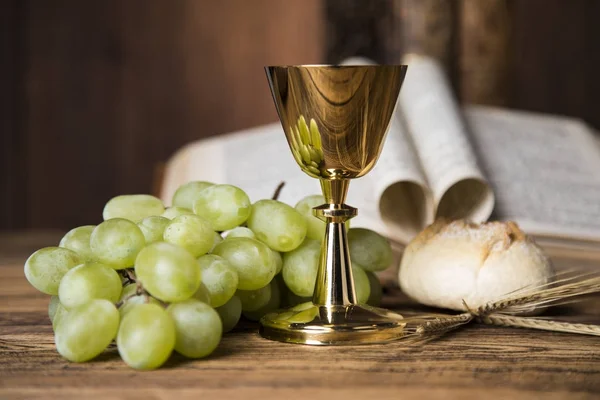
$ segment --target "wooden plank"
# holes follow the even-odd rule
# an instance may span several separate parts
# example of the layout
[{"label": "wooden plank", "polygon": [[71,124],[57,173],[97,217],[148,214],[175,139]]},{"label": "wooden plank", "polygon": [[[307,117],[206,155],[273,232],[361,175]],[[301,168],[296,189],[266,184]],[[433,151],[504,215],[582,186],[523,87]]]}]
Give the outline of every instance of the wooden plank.
[{"label": "wooden plank", "polygon": [[461,0],[460,7],[458,28],[459,46],[459,71],[460,97],[463,102],[469,103],[502,106],[507,104],[509,96],[510,80],[509,69],[511,65],[510,54],[511,35],[512,27],[511,14],[506,0]]},{"label": "wooden plank", "polygon": [[215,3],[191,0],[183,0],[167,5],[162,0],[96,1],[59,0],[51,2],[28,0],[26,4],[27,40],[23,47],[27,57],[26,94],[27,125],[23,136],[27,155],[23,162],[29,180],[18,200],[28,199],[28,227],[68,228],[100,221],[103,204],[112,196],[123,193],[147,193],[151,191],[155,167],[188,142],[199,138],[270,122],[277,119],[262,66],[270,64],[318,63],[323,61],[321,0],[299,2],[226,0]]},{"label": "wooden plank", "polygon": [[[322,399],[359,397],[396,398],[413,395],[425,399],[450,398],[470,399],[489,398],[594,398],[600,391],[600,346],[596,337],[472,325],[438,340],[416,347],[399,342],[383,345],[342,347],[314,347],[284,344],[265,340],[257,336],[257,324],[245,323],[225,337],[216,352],[206,359],[193,361],[174,355],[162,369],[152,372],[137,372],[126,366],[119,358],[114,347],[92,362],[77,364],[66,362],[56,353],[46,309],[48,297],[36,292],[23,277],[22,264],[26,255],[22,253],[21,258],[0,263],[0,398],[108,398],[183,399],[207,396],[225,398],[285,397]],[[7,247],[27,249],[44,246],[53,241],[51,232],[38,235],[4,236],[0,242],[0,255]],[[555,314],[577,315],[576,320],[600,323],[600,303],[596,297],[587,302],[555,310]],[[385,306],[403,308],[410,304],[391,287]]]},{"label": "wooden plank", "polygon": [[203,137],[229,132],[278,120],[263,69],[265,65],[280,64],[321,63],[323,58],[321,1],[283,2],[276,0],[261,0],[257,1],[231,0],[208,2],[189,0],[176,2],[166,7],[163,0],[125,2],[121,4],[122,41],[126,58],[123,70],[123,131],[117,159],[120,172],[116,189],[122,193],[149,192],[152,182],[152,171],[149,167],[167,159],[185,144]]},{"label": "wooden plank", "polygon": [[31,0],[27,9],[28,30],[26,47],[28,64],[26,77],[28,121],[26,132],[27,154],[26,166],[29,179],[27,187],[29,226],[66,228],[101,221],[101,210],[108,198],[115,193],[113,182],[118,178],[116,149],[120,142],[119,118],[120,108],[120,72],[123,56],[118,39],[119,28],[117,0],[83,2],[68,0],[49,2]]},{"label": "wooden plank", "polygon": [[24,227],[26,223],[26,200],[25,191],[26,183],[25,162],[26,157],[23,133],[24,118],[23,99],[23,76],[24,62],[23,45],[25,29],[24,4],[18,0],[4,1],[0,9],[0,80],[2,84],[0,92],[0,194],[0,230],[20,228]]},{"label": "wooden plank", "polygon": [[428,55],[438,60],[444,67],[452,82],[456,82],[456,70],[457,64],[455,42],[457,38],[458,24],[457,17],[456,2],[448,0],[400,0],[402,20],[402,45],[404,53],[414,53]]},{"label": "wooden plank", "polygon": [[326,61],[333,64],[338,63],[349,57],[360,56],[369,58],[379,63],[398,63],[400,58],[402,41],[400,20],[401,16],[400,0],[360,1],[336,0],[324,0],[325,6],[325,20],[327,32],[325,36],[326,46]]},{"label": "wooden plank", "polygon": [[[359,389],[355,386],[312,388],[310,386],[289,388],[284,387],[268,388],[245,387],[241,389],[235,385],[217,389],[191,388],[171,388],[167,390],[136,388],[105,388],[97,390],[87,390],[63,388],[58,390],[38,389],[30,389],[15,391],[6,391],[7,398],[15,398],[40,399],[54,398],[69,399],[80,399],[82,395],[87,398],[151,400],[160,399],[187,399],[194,400],[199,397],[208,398],[229,398],[234,399],[243,394],[252,399],[275,399],[283,396],[287,399],[308,399],[321,400],[365,398],[390,399],[396,399],[401,396],[423,399],[451,399],[478,400],[487,394],[483,389],[479,391],[457,388],[450,393],[444,388],[427,387],[427,384],[420,387],[409,384],[400,387],[393,385],[386,385],[377,389],[363,388]],[[547,400],[574,399],[596,399],[595,394],[564,392],[548,392],[541,394],[534,392],[522,391],[500,388],[495,388],[492,394],[504,399],[529,399],[542,397]]]},{"label": "wooden plank", "polygon": [[[514,17],[514,32],[512,44],[514,65],[514,78],[512,82],[512,98],[509,104],[513,107],[536,111],[576,116],[581,116],[586,107],[586,67],[587,61],[585,17],[587,9],[585,0],[574,0],[566,2],[558,0],[513,1]],[[597,43],[595,52],[600,46],[599,38],[589,38]]]},{"label": "wooden plank", "polygon": [[600,18],[600,2],[592,0],[588,0],[586,4],[585,19],[585,37],[586,43],[585,48],[586,62],[585,60],[586,90],[585,95],[586,101],[583,116],[587,122],[596,128],[599,138],[600,136],[600,95],[600,60],[600,24],[598,23]]}]

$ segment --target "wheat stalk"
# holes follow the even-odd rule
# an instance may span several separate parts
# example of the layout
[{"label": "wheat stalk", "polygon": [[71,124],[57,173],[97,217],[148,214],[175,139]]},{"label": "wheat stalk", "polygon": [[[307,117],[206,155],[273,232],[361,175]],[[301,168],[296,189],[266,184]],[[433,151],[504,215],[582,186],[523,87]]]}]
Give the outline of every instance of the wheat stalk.
[{"label": "wheat stalk", "polygon": [[576,324],[564,322],[544,320],[536,318],[499,314],[493,314],[479,319],[482,323],[490,325],[523,328],[527,328],[551,331],[600,336],[600,325],[582,324]]},{"label": "wheat stalk", "polygon": [[572,272],[558,275],[553,282],[525,287],[509,293],[506,297],[486,304],[473,310],[463,301],[468,312],[456,315],[446,315],[433,314],[413,317],[406,320],[406,339],[416,342],[422,342],[439,337],[459,327],[474,321],[490,325],[523,328],[530,328],[551,331],[600,336],[600,325],[579,324],[521,316],[512,315],[554,305],[571,303],[575,301],[577,297],[594,293],[600,293],[600,274],[593,273],[576,274]]}]

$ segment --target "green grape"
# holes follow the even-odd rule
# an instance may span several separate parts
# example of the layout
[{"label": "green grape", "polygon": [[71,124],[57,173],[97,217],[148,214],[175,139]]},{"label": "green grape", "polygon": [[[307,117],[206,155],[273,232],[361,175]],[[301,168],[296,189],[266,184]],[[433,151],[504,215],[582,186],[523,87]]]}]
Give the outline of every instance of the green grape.
[{"label": "green grape", "polygon": [[254,290],[238,290],[235,295],[241,300],[242,306],[242,311],[255,311],[267,305],[271,298],[272,292],[272,284],[268,284],[262,288]]},{"label": "green grape", "polygon": [[[265,315],[276,310],[280,308],[281,302],[281,297],[280,286],[277,280],[273,279],[269,285],[271,289],[271,293],[269,301],[264,305],[257,309],[252,311],[243,310],[243,316],[252,321],[258,321]],[[242,305],[243,308],[243,302]]]},{"label": "green grape", "polygon": [[70,311],[68,310],[59,302],[58,306],[57,304],[56,310],[52,319],[52,324],[54,331],[68,313]]},{"label": "green grape", "polygon": [[197,260],[202,272],[202,282],[206,288],[209,295],[209,304],[214,307],[218,307],[226,303],[236,292],[238,285],[238,277],[237,273],[229,263],[223,258],[216,255],[211,254],[202,256]]},{"label": "green grape", "polygon": [[160,306],[163,304],[160,301],[146,294],[137,294],[137,284],[129,284],[123,288],[119,302],[123,302],[119,309],[121,320],[134,306],[141,304],[148,304],[146,303],[156,304]]},{"label": "green grape", "polygon": [[295,323],[307,323],[313,320],[317,316],[319,312],[319,308],[314,306],[312,302],[305,302],[290,308],[286,311],[273,316],[275,320],[290,322]]},{"label": "green grape", "polygon": [[[127,301],[128,302],[123,303],[118,309],[121,320],[122,319],[135,307],[141,304],[143,304],[150,303],[150,301],[146,302],[146,300],[141,296],[136,296],[131,298]],[[151,303],[156,304],[159,305],[161,304],[154,301]]]},{"label": "green grape", "polygon": [[66,273],[61,281],[59,288],[59,293],[60,303],[67,308],[70,309],[95,299],[106,299],[116,304],[121,294],[122,288],[121,280],[117,272],[113,269],[101,263],[86,263],[73,268]]},{"label": "green grape", "polygon": [[391,247],[387,239],[375,232],[371,230],[363,228],[351,228],[348,233],[348,240],[350,255],[352,260],[362,266],[365,270],[375,272],[384,270],[390,266],[393,260],[393,255]]},{"label": "green grape", "polygon": [[310,302],[312,301],[312,296],[302,297],[297,295],[290,290],[285,283],[285,282],[281,273],[273,279],[279,283],[280,299],[280,308],[288,308],[293,307],[299,304]]},{"label": "green grape", "polygon": [[[123,287],[119,300],[119,302],[123,302],[127,300],[129,298],[133,296],[137,295],[137,291],[138,287],[135,283],[131,283]],[[141,285],[140,288],[141,290]]]},{"label": "green grape", "polygon": [[194,213],[208,220],[215,231],[223,231],[235,228],[235,227],[244,223],[250,214],[251,208],[251,204],[247,195],[243,190],[231,185],[215,185],[202,190],[197,196],[193,206]]},{"label": "green grape", "polygon": [[194,257],[183,248],[164,242],[156,242],[144,248],[139,254],[135,263],[135,272],[138,280],[151,295],[165,302],[176,302],[188,299],[198,290],[201,279],[201,272]]},{"label": "green grape", "polygon": [[166,310],[174,321],[176,335],[175,350],[179,353],[190,358],[199,358],[208,356],[217,348],[222,336],[222,323],[219,315],[213,308],[206,304],[195,300],[188,300],[183,302],[171,304]]},{"label": "green grape", "polygon": [[282,276],[288,288],[297,295],[303,297],[308,297],[313,295],[317,274],[321,252],[321,244],[315,240],[308,239],[303,242],[301,246],[294,250],[283,255],[283,261]]},{"label": "green grape", "polygon": [[199,193],[205,189],[215,184],[203,181],[192,181],[180,186],[176,191],[173,197],[172,202],[173,206],[181,207],[189,209],[193,209],[194,203]]},{"label": "green grape", "polygon": [[213,251],[213,254],[220,256],[227,260],[231,266],[235,269],[238,275],[238,288],[244,290],[255,290],[265,286],[271,281],[274,276],[276,271],[276,267],[273,262],[271,251],[265,244],[256,240],[248,238],[233,238],[224,241],[217,245]]},{"label": "green grape", "polygon": [[124,269],[132,266],[139,251],[147,244],[144,235],[138,226],[134,223],[128,220],[120,218],[116,218],[105,221],[97,226],[92,233],[90,243],[91,248],[94,254],[99,261],[115,269]]},{"label": "green grape", "polygon": [[165,241],[181,247],[190,252],[194,257],[198,257],[208,252],[212,247],[214,243],[214,232],[209,222],[202,218],[196,215],[182,215],[173,219],[165,228],[163,235]]},{"label": "green grape", "polygon": [[24,272],[27,279],[31,285],[41,292],[51,295],[58,295],[59,284],[64,275],[72,268],[82,263],[83,259],[76,253],[71,250],[57,247],[47,247],[39,250],[32,254],[27,260],[24,266]]},{"label": "green grape", "polygon": [[383,295],[383,290],[382,285],[379,279],[375,273],[368,271],[366,273],[369,280],[370,286],[370,295],[366,303],[371,306],[378,307],[380,306]]},{"label": "green grape", "polygon": [[[203,282],[201,282],[197,291],[193,294],[192,298],[212,306],[211,302],[211,298],[208,290],[206,286]],[[203,278],[204,280],[204,275]]]},{"label": "green grape", "polygon": [[87,225],[75,228],[69,231],[60,241],[59,246],[73,251],[80,255],[81,258],[85,261],[95,261],[95,256],[90,247],[90,239],[92,232],[96,226],[94,225]]},{"label": "green grape", "polygon": [[57,325],[55,332],[55,340],[57,351],[65,358],[74,362],[84,362],[92,359],[104,351],[116,336],[119,326],[119,314],[114,305],[109,300],[95,299],[70,310],[68,314],[63,317],[61,323]]},{"label": "green grape", "polygon": [[[313,212],[313,208],[325,204],[325,198],[321,195],[312,195],[304,198],[296,204],[295,208],[305,219],[307,223],[307,233],[306,237],[310,239],[322,241],[324,237],[326,225],[325,222],[314,216]],[[346,231],[348,231],[350,224],[350,220],[345,223]]]},{"label": "green grape", "polygon": [[166,209],[162,216],[163,217],[168,219],[171,220],[181,215],[192,215],[194,214],[192,210],[188,208],[174,206]]},{"label": "green grape", "polygon": [[242,314],[242,305],[240,299],[234,295],[229,301],[222,306],[215,308],[221,318],[223,330],[224,333],[232,330],[236,326],[239,321]]},{"label": "green grape", "polygon": [[236,227],[224,233],[225,238],[244,237],[253,238],[251,239],[256,239],[256,237],[253,231],[246,227],[243,227],[239,226],[241,227]]},{"label": "green grape", "polygon": [[214,249],[217,245],[223,241],[223,237],[219,234],[220,233],[214,232],[213,239],[213,243],[209,253],[212,253]]},{"label": "green grape", "polygon": [[284,303],[286,307],[292,307],[301,304],[307,303],[312,301],[312,296],[310,296],[302,297],[297,295],[290,290],[285,291],[285,296],[286,297],[282,298],[282,303]]},{"label": "green grape", "polygon": [[288,322],[305,324],[313,321],[319,312],[319,307],[313,307],[312,303],[309,302],[300,304],[292,308],[295,312],[285,318]]},{"label": "green grape", "polygon": [[282,257],[280,253],[274,250],[271,250],[271,256],[272,260],[275,265],[276,269],[276,275],[280,273],[282,270],[283,265],[283,261]]},{"label": "green grape", "polygon": [[149,370],[158,368],[168,359],[174,348],[176,337],[174,321],[163,307],[154,304],[140,304],[132,308],[124,317],[118,330],[117,339],[117,345],[120,356],[128,365],[136,369]]},{"label": "green grape", "polygon": [[252,205],[252,211],[247,223],[248,227],[254,232],[259,240],[265,243],[272,249],[277,251],[288,252],[300,246],[306,236],[307,230],[307,224],[304,218],[300,213],[290,206],[284,203],[274,200],[260,200]]},{"label": "green grape", "polygon": [[153,196],[145,194],[138,194],[134,195],[125,195],[117,196],[108,201],[103,210],[103,219],[106,220],[117,218],[121,218],[129,220],[136,223],[149,216],[160,216],[165,210],[164,206],[161,200]]},{"label": "green grape", "polygon": [[369,279],[365,271],[360,267],[356,265],[352,265],[352,272],[354,283],[357,304],[366,304],[370,296],[370,284]]},{"label": "green grape", "polygon": [[307,223],[307,230],[306,237],[315,240],[323,240],[326,223],[313,215],[313,208],[324,204],[325,202],[324,196],[320,195],[312,195],[304,198],[295,205],[295,209],[303,216]]},{"label": "green grape", "polygon": [[48,307],[48,313],[50,321],[54,321],[53,320],[56,314],[58,308],[60,304],[60,301],[58,296],[52,295]]},{"label": "green grape", "polygon": [[163,240],[163,234],[166,227],[170,222],[170,220],[166,218],[159,216],[151,216],[145,218],[137,224],[145,238],[146,245]]}]

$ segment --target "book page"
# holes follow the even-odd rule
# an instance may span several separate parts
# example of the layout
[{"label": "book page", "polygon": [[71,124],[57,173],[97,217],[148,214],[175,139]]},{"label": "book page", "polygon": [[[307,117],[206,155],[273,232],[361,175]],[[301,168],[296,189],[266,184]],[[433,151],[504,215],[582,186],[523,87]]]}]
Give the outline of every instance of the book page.
[{"label": "book page", "polygon": [[473,145],[481,156],[483,166],[496,194],[496,207],[493,218],[503,220],[514,220],[527,232],[535,235],[600,240],[600,148],[590,129],[578,120],[531,113],[473,106],[467,108],[465,113],[473,135]]},{"label": "book page", "polygon": [[280,124],[275,123],[234,133],[193,142],[180,150],[172,157],[166,168],[161,197],[166,204],[170,204],[173,195],[178,186],[193,180],[203,180],[221,184],[230,184],[241,187],[249,196],[252,202],[271,197],[277,187],[283,181],[287,182],[279,199],[293,206],[298,201],[305,196],[320,193],[320,186],[318,180],[311,178],[302,172],[294,160]]},{"label": "book page", "polygon": [[[369,220],[379,220],[384,225],[378,229],[386,232],[388,236],[402,243],[406,243],[410,240],[427,225],[433,221],[433,214],[434,210],[432,196],[427,184],[427,180],[410,137],[407,133],[400,114],[397,108],[392,118],[381,155],[374,169],[365,177],[355,180],[350,187],[350,192],[362,197],[361,202],[367,205],[358,212],[367,216]],[[343,61],[340,65],[376,65],[374,61],[361,57],[352,57]]]},{"label": "book page", "polygon": [[385,225],[389,236],[393,237],[401,243],[406,243],[433,221],[434,209],[432,195],[429,189],[425,175],[421,169],[419,160],[398,112],[393,117],[384,148],[376,166],[368,177],[373,181],[374,191],[378,206],[373,208],[380,216]]},{"label": "book page", "polygon": [[431,58],[409,54],[403,58],[403,63],[408,64],[408,69],[405,81],[400,93],[399,110],[403,117],[426,175],[435,207],[435,217],[465,218],[474,222],[481,222],[488,219],[494,207],[494,195],[479,166],[472,148],[462,114],[454,98],[441,66]]}]

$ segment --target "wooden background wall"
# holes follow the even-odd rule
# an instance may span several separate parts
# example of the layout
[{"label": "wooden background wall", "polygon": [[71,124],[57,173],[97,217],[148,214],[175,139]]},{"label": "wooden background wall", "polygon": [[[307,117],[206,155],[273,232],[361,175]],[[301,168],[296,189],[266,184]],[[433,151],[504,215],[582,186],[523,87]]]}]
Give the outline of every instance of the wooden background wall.
[{"label": "wooden background wall", "polygon": [[0,229],[63,228],[98,222],[103,204],[114,194],[151,192],[155,167],[186,142],[276,120],[261,66],[268,64],[336,62],[349,55],[366,55],[380,62],[397,62],[403,51],[421,51],[438,57],[446,65],[460,100],[577,116],[600,129],[600,1],[588,0],[224,0],[217,1],[185,0],[170,2],[163,0],[4,0],[0,6],[0,89]]}]

